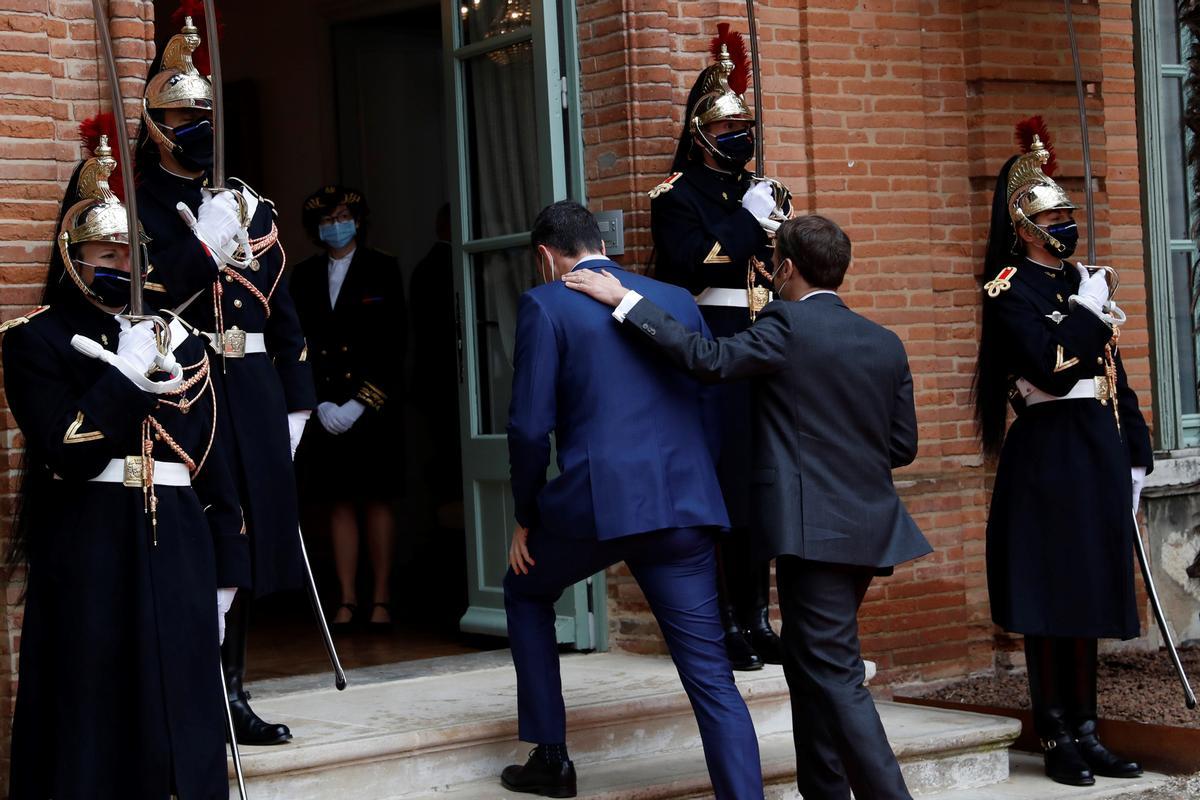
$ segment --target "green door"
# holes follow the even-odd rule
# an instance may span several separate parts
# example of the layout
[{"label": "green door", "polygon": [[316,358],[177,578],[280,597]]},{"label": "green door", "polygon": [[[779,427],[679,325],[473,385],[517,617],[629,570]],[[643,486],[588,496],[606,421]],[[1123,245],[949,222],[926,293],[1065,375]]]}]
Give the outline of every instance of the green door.
[{"label": "green door", "polygon": [[[538,281],[528,233],[539,209],[567,196],[583,202],[582,190],[573,3],[538,0],[453,0],[443,3],[449,128],[452,132],[452,230],[459,327],[460,418],[462,430],[464,498],[468,564],[469,607],[459,626],[466,632],[506,636],[502,584],[514,522],[505,433],[510,395],[516,307],[519,295]],[[557,608],[557,641],[582,649],[602,648],[605,627],[603,575],[599,575],[566,591]]]}]

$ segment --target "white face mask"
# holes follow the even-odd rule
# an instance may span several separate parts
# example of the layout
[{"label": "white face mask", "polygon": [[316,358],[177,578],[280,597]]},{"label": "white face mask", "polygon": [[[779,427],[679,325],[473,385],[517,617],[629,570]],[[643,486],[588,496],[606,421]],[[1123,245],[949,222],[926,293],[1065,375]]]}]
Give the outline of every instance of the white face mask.
[{"label": "white face mask", "polygon": [[775,278],[782,269],[786,261],[780,264],[770,275],[770,279],[772,290],[776,297],[782,297],[783,290],[794,276],[794,270],[792,275],[787,279],[782,286],[776,288],[775,283]]}]

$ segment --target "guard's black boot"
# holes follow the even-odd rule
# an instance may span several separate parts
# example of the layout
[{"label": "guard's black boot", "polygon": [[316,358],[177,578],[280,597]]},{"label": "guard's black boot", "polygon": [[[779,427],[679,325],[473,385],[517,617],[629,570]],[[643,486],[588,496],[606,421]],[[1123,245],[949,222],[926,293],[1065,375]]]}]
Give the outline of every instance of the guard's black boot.
[{"label": "guard's black boot", "polygon": [[1071,786],[1092,786],[1095,782],[1094,777],[1068,728],[1064,705],[1058,686],[1054,647],[1051,640],[1041,637],[1025,636],[1025,648],[1031,701],[1035,728],[1040,740],[1044,758],[1045,774],[1054,781]]},{"label": "guard's black boot", "polygon": [[738,671],[754,671],[763,669],[763,661],[737,623],[732,606],[721,601],[720,606],[722,623],[724,630],[724,638],[725,648],[733,670]]},{"label": "guard's black boot", "polygon": [[1112,778],[1135,778],[1144,774],[1140,764],[1122,758],[1108,750],[1099,740],[1096,734],[1096,720],[1089,720],[1075,726],[1074,733],[1078,748],[1085,761],[1095,775]]},{"label": "guard's black boot", "polygon": [[725,630],[725,653],[730,659],[730,666],[738,672],[751,672],[756,669],[762,669],[762,661],[742,631],[742,626],[738,625],[738,616],[733,604],[731,589],[734,576],[730,575],[730,566],[737,559],[729,560],[730,543],[722,542],[716,549],[716,603],[721,613],[721,630]]},{"label": "guard's black boot", "polygon": [[743,632],[753,649],[765,664],[783,664],[782,642],[772,626],[769,617],[770,579],[770,562],[752,568],[754,585],[752,609],[744,619]]},{"label": "guard's black boot", "polygon": [[226,617],[226,635],[221,650],[230,710],[239,745],[254,745],[259,746],[283,744],[291,740],[292,735],[288,726],[281,724],[271,724],[261,719],[249,706],[250,694],[244,690],[245,663],[249,615],[249,602],[236,602]]},{"label": "guard's black boot", "polygon": [[576,797],[576,773],[572,762],[568,757],[565,745],[539,745],[530,752],[527,762],[523,765],[511,765],[502,770],[501,781],[504,788],[516,792],[536,794],[547,797],[560,798]]},{"label": "guard's black boot", "polygon": [[1067,709],[1073,735],[1082,756],[1095,775],[1114,778],[1132,778],[1141,776],[1143,771],[1138,763],[1124,759],[1108,750],[1099,740],[1097,734],[1097,680],[1098,670],[1097,641],[1093,639],[1065,639],[1057,641],[1058,653],[1056,660],[1060,670],[1059,681],[1067,700]]}]

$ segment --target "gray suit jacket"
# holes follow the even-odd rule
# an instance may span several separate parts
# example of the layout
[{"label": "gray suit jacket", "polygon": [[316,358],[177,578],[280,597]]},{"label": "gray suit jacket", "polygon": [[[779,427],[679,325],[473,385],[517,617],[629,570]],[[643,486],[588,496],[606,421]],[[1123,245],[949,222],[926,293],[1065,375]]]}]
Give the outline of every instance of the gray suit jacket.
[{"label": "gray suit jacket", "polygon": [[896,494],[890,470],[913,462],[918,448],[912,379],[904,347],[896,334],[850,311],[835,294],[819,294],[800,302],[775,301],[766,306],[752,327],[734,336],[710,341],[684,327],[647,299],[637,303],[625,318],[674,363],[707,383],[752,378],[755,389],[752,500],[757,530],[754,552],[763,559],[787,554],[824,562],[885,569],[929,553],[932,549]]}]

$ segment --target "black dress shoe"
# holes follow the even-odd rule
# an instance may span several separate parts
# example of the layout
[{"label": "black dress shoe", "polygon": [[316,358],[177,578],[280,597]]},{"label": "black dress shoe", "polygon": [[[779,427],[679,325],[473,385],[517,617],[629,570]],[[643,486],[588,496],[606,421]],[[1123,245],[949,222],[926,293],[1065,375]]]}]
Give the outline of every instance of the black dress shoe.
[{"label": "black dress shoe", "polygon": [[575,768],[569,759],[551,760],[544,758],[540,748],[534,748],[525,765],[511,765],[502,770],[501,781],[504,788],[515,792],[536,794],[542,796],[556,798],[566,798],[575,797],[577,793],[577,784]]},{"label": "black dress shoe", "polygon": [[1042,741],[1046,775],[1057,783],[1074,786],[1091,786],[1095,784],[1095,779],[1087,763],[1084,759],[1075,741],[1070,735],[1063,734],[1052,739]]},{"label": "black dress shoe", "polygon": [[736,671],[754,671],[763,669],[763,661],[755,650],[750,644],[740,630],[726,630],[724,640],[726,651],[731,663],[732,669]]},{"label": "black dress shoe", "polygon": [[1079,752],[1093,773],[1100,776],[1114,778],[1134,778],[1143,775],[1143,770],[1138,763],[1120,758],[1105,747],[1099,740],[1096,734],[1096,724],[1094,720],[1088,720],[1076,727],[1076,740]]},{"label": "black dress shoe", "polygon": [[293,739],[290,730],[285,724],[272,724],[261,719],[250,707],[248,701],[250,697],[249,692],[239,691],[229,703],[237,739],[239,745],[264,746],[283,744]]}]

